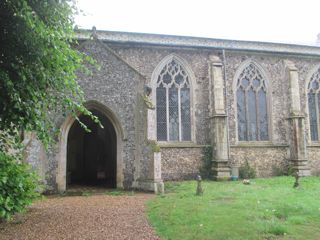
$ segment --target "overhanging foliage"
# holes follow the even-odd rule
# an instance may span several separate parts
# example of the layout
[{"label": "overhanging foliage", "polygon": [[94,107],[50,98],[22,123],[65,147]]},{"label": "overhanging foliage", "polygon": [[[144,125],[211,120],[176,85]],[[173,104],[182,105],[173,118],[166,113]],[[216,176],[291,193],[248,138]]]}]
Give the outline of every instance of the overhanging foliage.
[{"label": "overhanging foliage", "polygon": [[1,24],[0,37],[0,131],[9,128],[12,123],[21,129],[36,131],[39,138],[47,145],[50,141],[50,137],[55,129],[54,118],[57,114],[78,111],[90,115],[83,105],[84,100],[83,93],[75,79],[77,70],[87,71],[84,66],[84,62],[94,63],[91,58],[77,51],[72,45],[77,44],[74,40],[73,23],[73,14],[76,10],[73,1],[63,0],[2,0],[0,4],[0,20]]}]

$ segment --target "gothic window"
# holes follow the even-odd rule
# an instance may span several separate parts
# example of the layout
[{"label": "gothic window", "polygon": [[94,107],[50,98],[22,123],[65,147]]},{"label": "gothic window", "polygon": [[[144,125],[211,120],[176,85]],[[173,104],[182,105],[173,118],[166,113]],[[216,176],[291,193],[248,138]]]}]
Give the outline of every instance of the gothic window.
[{"label": "gothic window", "polygon": [[312,76],[308,86],[308,95],[309,115],[310,126],[311,140],[314,141],[318,141],[319,139],[320,123],[320,90],[319,86],[320,82],[320,67]]},{"label": "gothic window", "polygon": [[174,59],[164,66],[157,79],[156,100],[157,122],[157,141],[191,141],[191,129],[190,106],[190,88],[189,77],[184,68]]},{"label": "gothic window", "polygon": [[268,122],[267,99],[267,89],[265,79],[256,65],[251,63],[242,71],[237,80],[237,89],[236,93],[237,103],[238,136],[239,141],[265,141],[269,139],[268,130]]}]

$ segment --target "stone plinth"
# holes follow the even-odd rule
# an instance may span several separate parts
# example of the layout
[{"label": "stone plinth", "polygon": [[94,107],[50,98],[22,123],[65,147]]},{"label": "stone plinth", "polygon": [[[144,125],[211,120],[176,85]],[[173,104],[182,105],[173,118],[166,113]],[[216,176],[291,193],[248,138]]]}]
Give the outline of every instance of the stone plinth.
[{"label": "stone plinth", "polygon": [[228,153],[227,130],[227,115],[214,115],[211,119],[211,124],[212,142],[213,152],[212,150],[213,157],[212,161],[213,161],[212,169],[214,178],[216,180],[226,180],[230,178],[230,174],[229,159]]},{"label": "stone plinth", "polygon": [[305,130],[304,120],[305,122],[304,116],[292,116],[287,120],[289,121],[290,131],[290,145],[289,143],[290,149],[290,158],[291,166],[294,172],[298,173],[299,176],[309,176],[310,174],[310,169],[308,165],[307,151],[306,147]]},{"label": "stone plinth", "polygon": [[155,152],[151,154],[150,163],[150,170],[147,178],[145,179],[139,179],[135,182],[134,183],[134,187],[138,189],[141,189],[147,191],[151,191],[157,193],[163,193],[164,191],[164,184],[161,177],[161,152]]}]

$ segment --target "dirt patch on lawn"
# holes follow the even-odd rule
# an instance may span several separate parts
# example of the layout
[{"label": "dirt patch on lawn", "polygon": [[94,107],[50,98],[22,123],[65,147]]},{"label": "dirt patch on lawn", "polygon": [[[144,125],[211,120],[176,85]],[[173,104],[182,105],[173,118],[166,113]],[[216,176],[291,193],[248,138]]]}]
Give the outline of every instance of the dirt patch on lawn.
[{"label": "dirt patch on lawn", "polygon": [[145,214],[145,201],[154,195],[148,194],[135,194],[131,196],[124,195],[120,196],[101,195],[89,196],[55,197],[37,201],[30,207],[28,212],[12,222],[0,225],[0,239],[13,240],[27,240],[44,239],[48,240],[75,239],[97,239],[101,240],[106,239],[135,239],[140,240],[144,239],[153,240],[161,239],[156,234],[147,221]]}]

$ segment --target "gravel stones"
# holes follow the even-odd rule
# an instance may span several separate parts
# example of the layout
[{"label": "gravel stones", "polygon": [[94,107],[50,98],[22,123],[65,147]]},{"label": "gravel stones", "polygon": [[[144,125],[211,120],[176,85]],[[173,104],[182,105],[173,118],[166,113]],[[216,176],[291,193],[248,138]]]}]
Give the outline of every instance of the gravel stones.
[{"label": "gravel stones", "polygon": [[154,195],[138,193],[132,196],[128,196],[124,195],[120,196],[100,195],[89,196],[57,197],[50,197],[44,200],[37,201],[31,206],[26,214],[18,216],[14,221],[0,225],[0,239],[13,240],[27,240],[44,239],[48,240],[75,239],[79,240],[84,239],[97,239],[101,240],[106,239],[133,239],[141,240],[145,239],[152,240],[160,239],[155,233],[147,221],[145,213],[145,201]]}]

